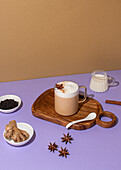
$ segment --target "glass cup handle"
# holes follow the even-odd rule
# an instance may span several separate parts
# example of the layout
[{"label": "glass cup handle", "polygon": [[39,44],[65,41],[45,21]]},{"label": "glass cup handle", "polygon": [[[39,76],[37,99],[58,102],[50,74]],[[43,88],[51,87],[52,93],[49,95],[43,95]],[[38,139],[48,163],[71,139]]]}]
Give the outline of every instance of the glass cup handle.
[{"label": "glass cup handle", "polygon": [[109,85],[107,86],[111,86],[115,83],[115,79],[112,77],[108,77],[108,80],[112,80],[112,82],[107,84]]},{"label": "glass cup handle", "polygon": [[80,103],[81,103],[85,101],[87,97],[87,90],[86,86],[79,86],[79,89],[84,88],[85,90],[84,96],[83,100],[77,102]]}]

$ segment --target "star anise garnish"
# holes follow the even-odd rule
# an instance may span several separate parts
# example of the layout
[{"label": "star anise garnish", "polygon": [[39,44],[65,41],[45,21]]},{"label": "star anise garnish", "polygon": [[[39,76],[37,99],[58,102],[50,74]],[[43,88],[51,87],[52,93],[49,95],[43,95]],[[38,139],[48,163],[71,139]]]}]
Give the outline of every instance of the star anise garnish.
[{"label": "star anise garnish", "polygon": [[64,88],[63,84],[57,84],[54,86],[58,89],[63,89]]},{"label": "star anise garnish", "polygon": [[68,154],[69,155],[70,155],[67,149],[66,150],[66,146],[63,150],[62,146],[60,151],[59,149],[59,153],[61,153],[58,155],[64,157],[64,155],[66,159]]},{"label": "star anise garnish", "polygon": [[69,135],[69,132],[67,135],[63,134],[64,136],[65,137],[61,137],[63,143],[64,141],[66,145],[69,141],[70,144],[72,139],[73,140],[74,139],[70,136],[72,135]]},{"label": "star anise garnish", "polygon": [[48,144],[48,149],[51,151],[49,152],[53,151],[53,154],[55,150],[58,150],[57,147],[58,149],[58,145],[54,142],[52,145],[51,141],[49,146]]}]

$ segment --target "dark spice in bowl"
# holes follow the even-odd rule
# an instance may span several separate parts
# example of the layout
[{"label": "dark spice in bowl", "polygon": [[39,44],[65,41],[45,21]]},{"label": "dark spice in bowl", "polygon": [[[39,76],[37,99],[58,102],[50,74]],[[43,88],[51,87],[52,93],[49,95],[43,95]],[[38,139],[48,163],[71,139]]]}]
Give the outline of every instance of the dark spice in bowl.
[{"label": "dark spice in bowl", "polygon": [[7,110],[12,109],[18,106],[18,102],[13,99],[7,99],[5,100],[0,102],[0,109]]}]

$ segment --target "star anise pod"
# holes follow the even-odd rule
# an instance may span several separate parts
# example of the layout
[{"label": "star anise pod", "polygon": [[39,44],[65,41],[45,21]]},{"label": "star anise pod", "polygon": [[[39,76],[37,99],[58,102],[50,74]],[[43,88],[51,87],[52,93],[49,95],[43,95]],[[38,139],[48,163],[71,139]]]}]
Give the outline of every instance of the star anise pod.
[{"label": "star anise pod", "polygon": [[65,137],[61,137],[63,143],[64,141],[66,145],[69,141],[70,144],[72,139],[73,140],[74,139],[70,136],[72,135],[69,135],[69,132],[67,135],[63,134],[64,136]]},{"label": "star anise pod", "polygon": [[63,89],[64,88],[63,84],[56,84],[56,88],[59,89]]},{"label": "star anise pod", "polygon": [[54,142],[52,145],[51,141],[49,146],[48,144],[48,149],[51,151],[49,152],[53,151],[53,154],[55,150],[58,150],[57,147],[58,149],[58,145]]},{"label": "star anise pod", "polygon": [[59,154],[60,152],[59,156],[61,156],[67,158],[67,155],[70,155],[67,149],[66,150],[66,146],[63,150],[62,146],[60,151],[59,149]]}]

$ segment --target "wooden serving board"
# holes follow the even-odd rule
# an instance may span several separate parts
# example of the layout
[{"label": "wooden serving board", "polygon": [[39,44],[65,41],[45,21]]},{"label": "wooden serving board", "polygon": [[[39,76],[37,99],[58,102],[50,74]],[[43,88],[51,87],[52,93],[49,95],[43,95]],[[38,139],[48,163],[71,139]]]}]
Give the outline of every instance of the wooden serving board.
[{"label": "wooden serving board", "polygon": [[[94,112],[98,115],[102,110],[101,104],[99,102],[92,98],[87,98],[87,100],[83,103],[79,105],[79,109],[77,113],[71,116],[62,116],[56,113],[54,107],[54,89],[52,88],[53,89],[49,89],[40,95],[34,102],[32,106],[32,113],[34,116],[45,120],[48,121],[64,126],[66,126],[69,122],[84,118],[89,114],[89,113]],[[70,127],[73,129],[78,130],[82,130],[90,128],[96,124],[96,119],[94,119],[94,120],[82,122],[82,123],[75,124]],[[84,97],[80,95],[79,97],[80,99]]]}]

